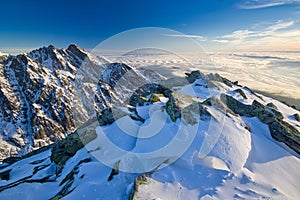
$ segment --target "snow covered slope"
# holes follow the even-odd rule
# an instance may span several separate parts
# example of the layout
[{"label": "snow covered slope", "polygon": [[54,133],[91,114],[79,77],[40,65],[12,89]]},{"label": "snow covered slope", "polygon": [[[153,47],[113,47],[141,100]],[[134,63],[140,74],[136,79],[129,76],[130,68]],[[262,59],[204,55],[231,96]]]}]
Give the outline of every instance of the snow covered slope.
[{"label": "snow covered slope", "polygon": [[[61,141],[33,152],[20,159],[9,159],[0,166],[0,199],[70,199],[260,199],[298,199],[300,195],[298,187],[300,183],[299,174],[299,147],[300,125],[299,118],[300,112],[275,100],[253,92],[249,89],[216,74],[205,75],[197,71],[187,74],[184,84],[176,83],[174,87],[163,87],[173,85],[168,79],[160,84],[146,84],[135,91],[128,101],[124,101],[114,104],[113,98],[107,98],[107,111],[90,120],[74,133]],[[103,89],[113,96],[116,87],[108,82]],[[113,105],[118,105],[118,112],[114,113],[115,109]]]},{"label": "snow covered slope", "polygon": [[142,85],[152,80],[160,80],[165,78],[150,70],[145,71],[145,76],[135,69],[125,64],[117,63],[111,63],[105,58],[94,55],[81,48],[73,44],[66,49],[58,49],[53,46],[44,47],[25,54],[14,56],[0,55],[0,105],[3,105],[0,109],[0,161],[11,156],[20,156],[39,148],[53,143],[72,133],[87,120],[92,117],[100,114],[110,107],[110,99],[118,99],[122,104],[122,99],[129,98],[132,88]]}]

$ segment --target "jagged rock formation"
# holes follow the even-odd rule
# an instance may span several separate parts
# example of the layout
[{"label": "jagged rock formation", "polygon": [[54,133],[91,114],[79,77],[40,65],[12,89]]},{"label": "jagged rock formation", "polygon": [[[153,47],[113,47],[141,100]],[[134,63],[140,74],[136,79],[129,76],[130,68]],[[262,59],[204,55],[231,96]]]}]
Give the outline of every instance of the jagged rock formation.
[{"label": "jagged rock formation", "polygon": [[[82,74],[85,72],[81,68],[97,69],[90,72],[95,72],[88,77],[99,80],[99,71],[104,69],[100,61],[93,59],[89,53],[75,45],[71,45],[66,49],[57,49],[51,45],[48,47],[44,47],[23,55],[1,57],[0,62],[0,101],[1,105],[0,112],[0,134],[2,138],[2,143],[0,155],[0,159],[6,157],[26,154],[32,150],[52,143],[63,138],[74,131],[80,120],[85,121],[88,114],[80,111],[85,110],[82,106],[81,102],[74,102],[80,84],[83,85],[89,80],[75,80],[77,74]],[[81,98],[88,98],[91,94],[80,94]],[[74,117],[74,106],[79,110]]]},{"label": "jagged rock formation", "polygon": [[283,115],[279,112],[274,104],[266,104],[272,109],[269,109],[257,101],[255,99],[251,105],[246,105],[242,103],[230,96],[222,94],[221,99],[228,107],[230,109],[235,113],[241,116],[252,117],[256,117],[262,122],[268,125],[271,134],[273,138],[288,145],[291,148],[300,154],[300,132],[294,127],[288,123],[283,120]]},{"label": "jagged rock formation", "polygon": [[[116,107],[126,104],[126,103],[132,94],[132,91],[136,88],[147,83],[148,81],[142,74],[135,69],[125,64],[121,63],[110,63],[107,67],[103,73],[102,78],[97,85],[97,93],[95,99],[97,117],[100,125],[104,125],[113,123],[116,117],[116,113],[113,113],[112,109],[116,109]],[[125,115],[122,114],[120,117]]]}]

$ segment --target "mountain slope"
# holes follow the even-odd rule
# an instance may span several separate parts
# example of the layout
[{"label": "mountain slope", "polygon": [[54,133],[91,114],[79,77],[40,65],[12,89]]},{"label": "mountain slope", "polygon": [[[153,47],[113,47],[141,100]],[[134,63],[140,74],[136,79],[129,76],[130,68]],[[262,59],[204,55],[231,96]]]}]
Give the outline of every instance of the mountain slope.
[{"label": "mountain slope", "polygon": [[[105,126],[99,126],[97,119],[91,119],[73,134],[55,144],[15,162],[2,164],[0,171],[0,199],[23,198],[25,193],[29,199],[72,199],[76,198],[99,199],[284,199],[297,199],[300,194],[298,188],[300,181],[297,177],[300,162],[299,155],[299,137],[300,123],[297,117],[300,112],[275,100],[253,92],[248,88],[236,84],[218,75],[205,75],[199,72],[187,73],[186,83],[167,88],[160,85],[146,84],[135,91],[128,101],[122,101],[117,107],[122,111],[122,115],[111,114],[112,110],[97,116],[100,123],[104,116],[114,116]],[[114,83],[105,78],[105,90],[117,94]],[[122,150],[119,155],[114,149],[108,148],[106,138]],[[164,149],[171,144],[176,144],[170,150],[158,153],[154,151]],[[107,108],[113,108],[114,101],[107,97]],[[179,151],[184,144],[188,144],[187,148]],[[161,85],[171,84],[167,82]]]},{"label": "mountain slope", "polygon": [[[90,69],[94,69],[94,73],[89,77],[99,80],[99,76],[97,71],[104,69],[103,63],[92,57],[89,53],[75,45],[71,45],[66,49],[57,49],[52,45],[29,52],[31,53],[14,56],[8,56],[0,60],[0,101],[2,106],[0,109],[0,123],[1,147],[0,160],[9,156],[23,155],[35,149],[52,143],[63,138],[74,131],[78,125],[86,120],[88,114],[84,112],[87,108],[82,108],[82,103],[73,101],[77,94],[76,89],[79,83],[75,81],[76,74],[82,73],[81,66],[86,64]],[[83,87],[88,89],[94,88],[94,94],[96,89],[96,84]],[[73,111],[74,106],[80,111],[74,118]],[[90,94],[82,94],[80,97],[88,99]],[[84,84],[86,80],[84,80],[79,84]]]},{"label": "mountain slope", "polygon": [[122,103],[122,100],[128,99],[133,88],[140,86],[154,79],[159,80],[164,78],[153,71],[148,70],[145,76],[135,69],[127,65],[118,63],[112,63],[104,57],[95,56],[75,45],[71,45],[66,49],[58,49],[51,45],[50,46],[41,48],[28,53],[15,56],[7,56],[5,55],[0,57],[0,102],[2,106],[0,109],[0,137],[1,135],[0,161],[11,156],[21,156],[41,147],[46,146],[60,140],[74,131],[88,119],[97,116],[111,108],[112,101]]}]

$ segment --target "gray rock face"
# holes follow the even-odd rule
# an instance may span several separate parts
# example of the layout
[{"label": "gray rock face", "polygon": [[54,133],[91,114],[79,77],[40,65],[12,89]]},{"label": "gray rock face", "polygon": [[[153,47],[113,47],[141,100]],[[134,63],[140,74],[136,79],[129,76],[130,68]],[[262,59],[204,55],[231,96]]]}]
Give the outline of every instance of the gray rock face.
[{"label": "gray rock face", "polygon": [[[99,71],[104,68],[99,60],[98,63],[91,59],[86,51],[75,45],[71,45],[66,49],[57,49],[51,45],[33,51],[27,54],[1,57],[0,62],[0,135],[2,136],[0,156],[0,160],[9,156],[24,155],[32,150],[52,143],[63,138],[74,131],[77,125],[73,111],[74,107],[80,109],[81,104],[74,105],[73,99],[76,93],[77,86],[75,82],[75,77],[76,73],[81,72],[81,66],[99,69],[98,71],[94,70],[94,74],[90,75],[91,78],[99,80],[100,76]],[[87,118],[81,111],[75,115],[83,121]],[[87,80],[84,80],[80,82],[82,84]],[[85,96],[83,93],[80,97]]]},{"label": "gray rock face", "polygon": [[[133,72],[133,69],[127,65],[122,63],[111,63],[113,64],[109,64],[105,70],[102,76],[102,80],[108,84],[113,88],[117,85],[118,81],[129,71]],[[138,77],[138,75],[136,72],[136,76]]]},{"label": "gray rock face", "polygon": [[227,106],[230,109],[235,113],[242,116],[252,117],[256,117],[262,122],[268,125],[271,134],[273,138],[279,141],[284,143],[299,154],[300,154],[300,134],[298,130],[294,127],[288,123],[282,120],[282,115],[279,111],[274,112],[275,108],[272,108],[270,112],[266,107],[255,100],[253,101],[252,105],[246,105],[242,103],[230,96],[222,94],[221,99]]},{"label": "gray rock face", "polygon": [[122,105],[128,105],[132,96],[137,88],[143,86],[149,82],[147,78],[138,71],[131,67],[125,64],[121,63],[112,63],[107,66],[102,75],[102,79],[98,83],[97,88],[97,92],[95,100],[97,117],[100,125],[105,125],[110,124],[114,122],[116,117],[124,116],[125,114],[117,110],[116,112],[116,107]]}]

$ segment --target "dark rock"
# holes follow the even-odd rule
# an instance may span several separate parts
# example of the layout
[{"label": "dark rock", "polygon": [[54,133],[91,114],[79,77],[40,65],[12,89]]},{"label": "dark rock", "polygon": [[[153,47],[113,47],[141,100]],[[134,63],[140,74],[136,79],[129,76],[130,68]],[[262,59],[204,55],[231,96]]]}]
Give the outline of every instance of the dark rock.
[{"label": "dark rock", "polygon": [[186,77],[186,79],[189,83],[193,83],[198,79],[203,79],[205,77],[203,73],[198,70],[199,71],[193,71],[190,73],[185,73]]},{"label": "dark rock", "polygon": [[157,95],[153,95],[157,97],[156,99],[152,98],[152,100],[157,100],[158,96],[161,97],[163,96],[168,98],[169,99],[167,103],[166,104],[166,111],[169,115],[172,120],[172,121],[176,121],[177,119],[181,117],[181,112],[177,105],[171,90],[163,86],[158,84],[153,83],[151,84],[146,84],[141,87],[135,91],[135,93],[130,97],[129,104],[134,107],[137,105],[143,106],[142,105],[150,100],[151,98],[149,100],[145,97],[152,94],[156,94]]},{"label": "dark rock", "polygon": [[80,149],[84,147],[84,145],[96,138],[96,133],[90,131],[88,135],[80,135],[80,136],[76,133],[73,134],[55,144],[55,145],[52,149],[51,155],[50,158],[52,162],[56,163],[56,175],[60,174],[63,168],[66,161],[70,158],[75,155],[76,152]]},{"label": "dark rock", "polygon": [[103,110],[99,113],[97,113],[97,118],[100,126],[103,126],[111,124],[115,121],[114,114],[113,116],[112,109],[110,108],[106,108],[108,109]]},{"label": "dark rock", "polygon": [[241,89],[237,89],[233,91],[240,93],[239,94],[245,99],[247,99],[247,97],[243,90]]},{"label": "dark rock", "polygon": [[111,88],[114,88],[117,84],[120,79],[128,72],[131,71],[131,74],[133,69],[133,68],[123,63],[113,63],[109,64],[103,73],[102,78],[103,81],[110,85]]},{"label": "dark rock", "polygon": [[196,83],[195,86],[203,87],[201,86],[206,87],[208,86],[204,85]]},{"label": "dark rock", "polygon": [[71,52],[82,60],[85,60],[87,56],[87,55],[81,48],[74,44],[72,44],[66,49]]},{"label": "dark rock", "polygon": [[[222,112],[224,113],[228,113],[227,112],[234,115],[234,111],[233,113],[232,110],[228,109],[228,108],[224,102],[228,100],[226,99],[227,100],[223,99],[219,99],[218,97],[214,96],[212,97],[211,97],[207,99],[203,102],[201,103],[204,105],[212,106],[216,108]],[[235,101],[231,101],[231,99],[228,99],[229,102],[226,103],[233,104],[235,103]]]},{"label": "dark rock", "polygon": [[111,181],[112,180],[114,176],[119,174],[119,163],[121,162],[117,162],[111,172],[108,178],[108,181]]},{"label": "dark rock", "polygon": [[144,105],[145,102],[148,102],[148,99],[142,98],[142,96],[138,94],[134,94],[130,97],[129,104],[130,105],[134,107],[137,105],[141,106]]},{"label": "dark rock", "polygon": [[139,189],[139,186],[146,184],[147,184],[148,180],[147,177],[150,177],[152,173],[153,172],[146,172],[148,173],[144,173],[135,178],[133,187],[131,191],[130,190],[130,195],[128,199],[130,200],[134,200],[135,198],[136,191],[137,193]]},{"label": "dark rock", "polygon": [[271,102],[267,104],[268,107],[278,110],[277,106]]},{"label": "dark rock", "polygon": [[114,96],[117,96],[114,94],[114,90],[111,87],[111,86],[101,80],[99,80],[97,87],[97,92],[95,96],[96,110],[96,112],[100,112],[104,110],[112,107],[112,105],[116,99],[114,99]]},{"label": "dark rock", "polygon": [[284,118],[283,114],[276,109],[272,108],[269,109],[273,112],[276,117],[282,120]]},{"label": "dark rock", "polygon": [[166,111],[169,115],[171,119],[171,120],[175,122],[177,119],[181,117],[181,111],[178,107],[173,96],[170,96],[168,101],[166,105]]},{"label": "dark rock", "polygon": [[215,81],[223,83],[228,86],[231,87],[233,86],[233,82],[232,82],[228,79],[227,79],[216,73],[217,74],[211,74],[213,73],[207,75],[208,79],[208,80],[213,81]]},{"label": "dark rock", "polygon": [[12,169],[5,171],[0,173],[0,179],[2,180],[6,180],[7,182],[10,178],[10,173]]},{"label": "dark rock", "polygon": [[242,116],[252,117],[256,117],[262,122],[268,125],[272,137],[278,141],[284,143],[288,146],[295,151],[300,154],[300,134],[298,130],[291,125],[286,122],[282,120],[282,118],[277,116],[270,111],[260,103],[254,100],[253,105],[245,105],[232,97],[224,94],[222,94],[221,99],[233,112]]},{"label": "dark rock", "polygon": [[297,113],[293,115],[296,121],[297,120],[299,123],[300,121],[300,115]]},{"label": "dark rock", "polygon": [[163,94],[159,94],[155,93],[153,94],[152,94],[149,100],[152,104],[153,103],[160,101],[160,97],[164,97],[164,95]]},{"label": "dark rock", "polygon": [[207,110],[201,103],[197,102],[194,102],[189,105],[181,110],[181,116],[188,124],[192,124],[193,125],[198,123],[198,121],[195,117],[195,115],[201,116],[200,117],[200,119],[203,120],[209,120],[211,119],[211,115]]}]

